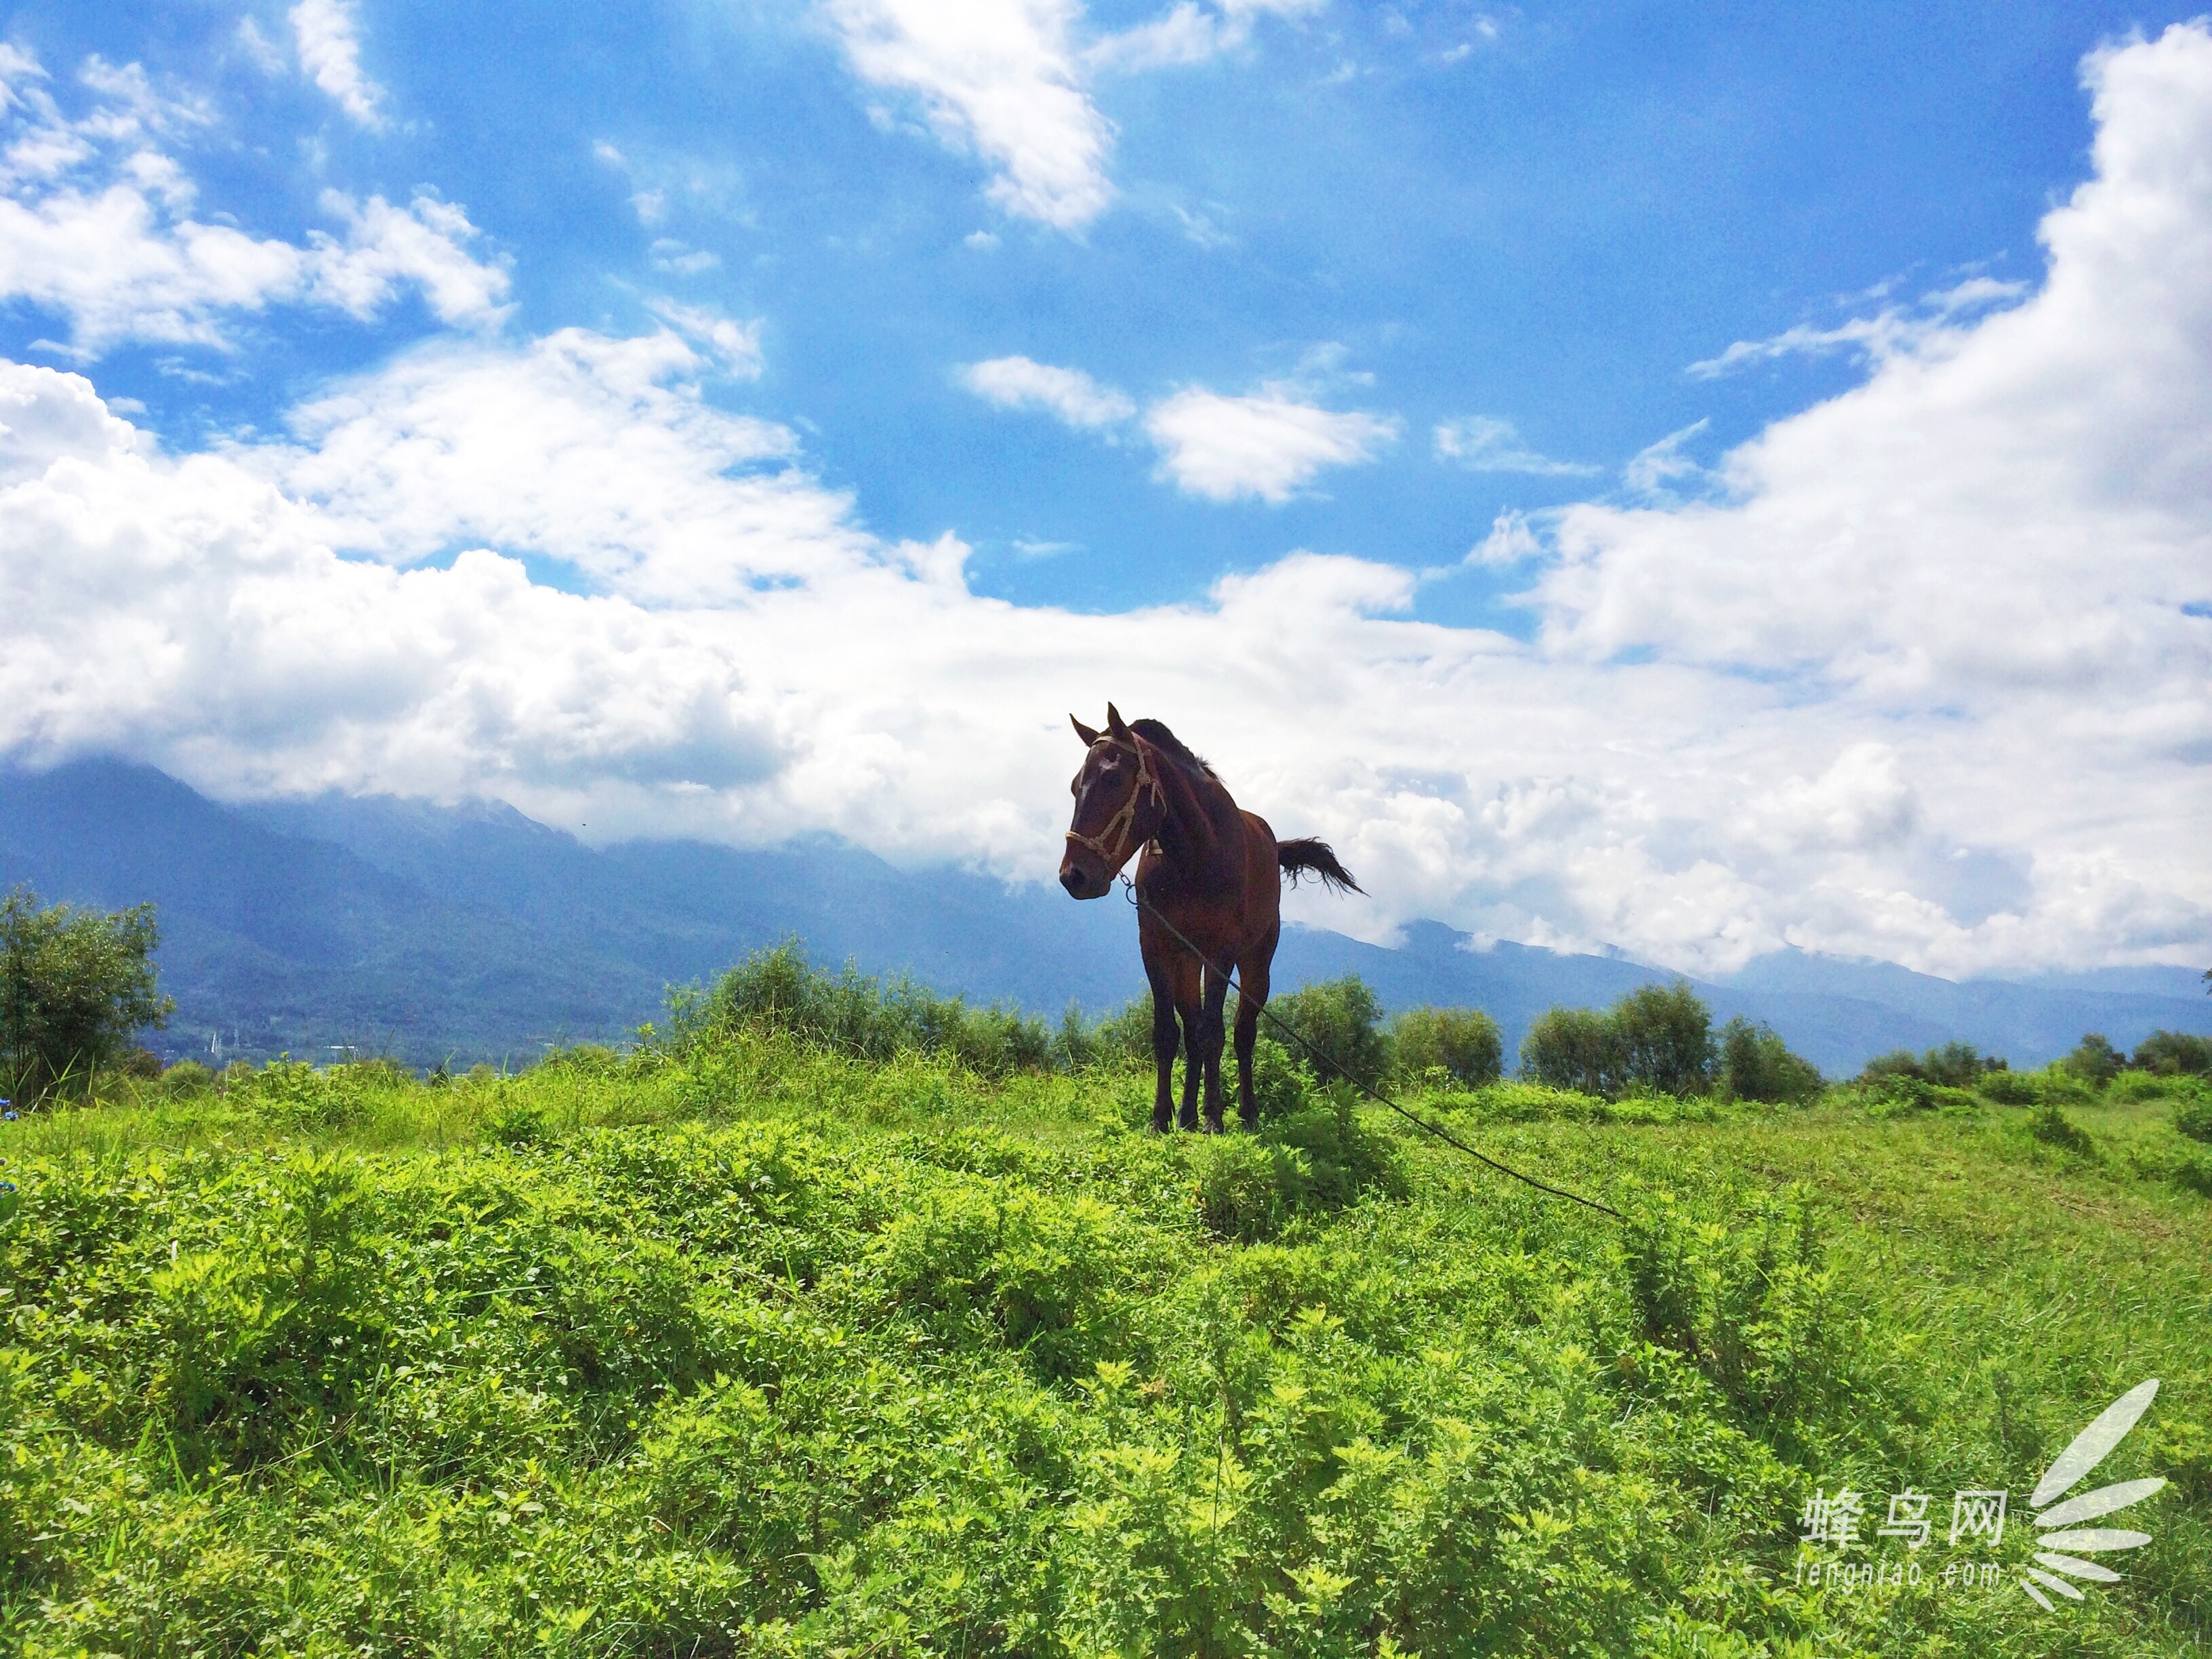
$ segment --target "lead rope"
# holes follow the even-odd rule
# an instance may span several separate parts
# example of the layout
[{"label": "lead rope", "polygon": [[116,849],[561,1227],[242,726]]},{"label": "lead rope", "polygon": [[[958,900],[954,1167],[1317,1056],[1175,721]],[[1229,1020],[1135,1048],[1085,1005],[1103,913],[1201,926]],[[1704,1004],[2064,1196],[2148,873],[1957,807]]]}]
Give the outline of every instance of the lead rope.
[{"label": "lead rope", "polygon": [[[1547,1183],[1512,1167],[1461,1141],[1442,1127],[1414,1114],[1349,1072],[1344,1066],[1318,1049],[1263,1004],[1257,1010],[1276,1030],[1297,1045],[1311,1059],[1328,1067],[1368,1097],[1454,1148],[1501,1173],[1550,1194],[1598,1212],[1626,1224],[1626,1218],[1620,1212],[1600,1201]],[[1245,993],[1232,974],[1212,961],[1138,891],[1130,878],[1124,873],[1119,878],[1133,905],[1151,916],[1208,969],[1237,990],[1241,1003]]]}]

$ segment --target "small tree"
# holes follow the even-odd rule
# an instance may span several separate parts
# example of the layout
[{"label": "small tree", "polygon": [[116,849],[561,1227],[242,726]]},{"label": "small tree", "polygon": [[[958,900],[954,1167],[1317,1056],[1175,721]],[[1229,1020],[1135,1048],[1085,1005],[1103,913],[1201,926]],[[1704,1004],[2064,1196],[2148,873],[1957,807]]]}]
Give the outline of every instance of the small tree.
[{"label": "small tree", "polygon": [[1856,1080],[1863,1084],[1872,1084],[1898,1075],[1925,1081],[1927,1074],[1921,1060],[1910,1049],[1899,1049],[1875,1056],[1866,1062]]},{"label": "small tree", "polygon": [[1783,1039],[1769,1027],[1736,1017],[1723,1027],[1719,1041],[1718,1091],[1726,1097],[1777,1103],[1801,1103],[1816,1097],[1824,1085],[1820,1072],[1809,1062],[1789,1050]]},{"label": "small tree", "polygon": [[1996,1066],[1981,1056],[1974,1044],[1955,1040],[1926,1051],[1923,1064],[1927,1079],[1933,1083],[1954,1087],[1971,1088]]},{"label": "small tree", "polygon": [[2123,1069],[2126,1059],[2103,1034],[2086,1033],[2076,1048],[2060,1062],[2063,1067],[2092,1088],[2103,1088]]},{"label": "small tree", "polygon": [[1686,1097],[1704,1093],[1712,1084],[1714,1051],[1710,1012],[1685,981],[1678,979],[1670,986],[1644,985],[1635,989],[1616,1004],[1612,1017],[1619,1030],[1630,1079],[1666,1094]]},{"label": "small tree", "polygon": [[1443,1070],[1462,1088],[1478,1088],[1498,1080],[1502,1067],[1502,1041],[1497,1024],[1486,1014],[1474,1009],[1423,1007],[1407,1011],[1391,1022],[1389,1039],[1395,1066],[1401,1073],[1417,1078],[1431,1068]]},{"label": "small tree", "polygon": [[[1364,1084],[1379,1085],[1388,1066],[1389,1051],[1379,1025],[1381,1009],[1371,989],[1354,974],[1310,986],[1293,994],[1272,999],[1267,1007],[1315,1049]],[[1314,1070],[1325,1085],[1338,1075],[1329,1066],[1314,1063]],[[1294,1044],[1289,1044],[1290,1050],[1314,1062]]]},{"label": "small tree", "polygon": [[2166,1075],[2191,1073],[2198,1075],[2212,1074],[2212,1038],[2157,1029],[2138,1044],[2129,1063],[2134,1069]]},{"label": "small tree", "polygon": [[153,952],[159,940],[153,905],[145,904],[110,915],[62,904],[42,908],[34,891],[20,886],[0,902],[0,1086],[11,1097],[32,1101],[58,1091],[81,1091],[96,1069],[112,1063],[142,1028],[164,1025],[174,1002],[158,994]]},{"label": "small tree", "polygon": [[1521,1048],[1522,1075],[1547,1086],[1604,1097],[1618,1094],[1628,1080],[1625,1051],[1614,1020],[1596,1010],[1554,1007],[1533,1022]]}]

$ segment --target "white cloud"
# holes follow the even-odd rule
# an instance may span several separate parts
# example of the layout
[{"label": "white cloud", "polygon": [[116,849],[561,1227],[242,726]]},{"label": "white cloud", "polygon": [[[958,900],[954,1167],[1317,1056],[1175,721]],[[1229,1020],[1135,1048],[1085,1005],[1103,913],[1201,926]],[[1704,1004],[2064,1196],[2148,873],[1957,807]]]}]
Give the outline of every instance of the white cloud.
[{"label": "white cloud", "polygon": [[1509,472],[1540,476],[1587,476],[1600,471],[1594,465],[1552,459],[1527,447],[1510,422],[1478,415],[1439,423],[1434,429],[1433,441],[1437,456],[1473,471]]},{"label": "white cloud", "polygon": [[1468,554],[1468,562],[1477,565],[1509,566],[1540,556],[1544,550],[1524,514],[1516,512],[1502,512],[1496,516],[1489,533]]},{"label": "white cloud", "polygon": [[1679,483],[1703,483],[1710,477],[1704,467],[1685,452],[1688,443],[1708,429],[1710,419],[1701,419],[1668,434],[1638,452],[1624,467],[1621,479],[1631,493],[1656,505],[1674,505],[1678,499],[1674,486]]},{"label": "white cloud", "polygon": [[324,211],[346,226],[345,240],[312,232],[303,269],[306,301],[337,307],[364,320],[385,307],[404,286],[419,288],[434,313],[448,325],[497,322],[504,314],[500,304],[509,287],[506,270],[473,259],[462,246],[477,234],[461,209],[421,194],[405,209],[394,207],[377,195],[361,204],[339,191],[329,191],[320,198]]},{"label": "white cloud", "polygon": [[693,276],[719,267],[721,262],[718,256],[708,251],[694,249],[680,240],[665,237],[656,239],[650,246],[647,252],[655,269],[672,275]]},{"label": "white cloud", "polygon": [[761,319],[741,323],[728,319],[712,307],[686,305],[665,297],[648,301],[648,308],[690,341],[714,352],[727,372],[738,379],[757,380],[764,369],[760,344]]},{"label": "white cloud", "polygon": [[867,556],[867,543],[846,524],[849,504],[792,470],[797,440],[786,428],[714,409],[695,382],[704,362],[672,332],[623,341],[569,329],[517,351],[477,343],[434,343],[295,411],[292,444],[233,448],[234,462],[314,512],[318,534],[339,550],[409,564],[468,542],[544,555],[570,563],[599,587],[653,605],[726,603],[763,584],[842,569]]},{"label": "white cloud", "polygon": [[1163,473],[1187,493],[1224,501],[1249,495],[1275,504],[1287,501],[1324,468],[1365,463],[1396,439],[1400,425],[1395,419],[1361,412],[1334,412],[1300,401],[1290,388],[1270,386],[1252,396],[1231,397],[1194,386],[1155,404],[1146,416],[1145,428],[1161,452]]},{"label": "white cloud", "polygon": [[94,356],[125,338],[220,346],[225,315],[291,303],[331,307],[366,319],[413,288],[444,322],[496,323],[509,282],[502,267],[477,260],[465,248],[477,234],[461,210],[423,194],[403,208],[374,195],[363,203],[337,191],[325,192],[321,206],[343,233],[311,232],[304,246],[192,217],[195,186],[157,141],[200,118],[190,107],[155,100],[136,70],[113,70],[95,63],[85,79],[96,95],[93,109],[76,121],[64,116],[34,63],[15,53],[0,69],[5,85],[5,159],[0,159],[0,299],[17,300],[68,318],[73,349]]},{"label": "white cloud", "polygon": [[359,60],[359,43],[351,8],[343,0],[301,0],[289,14],[301,66],[309,77],[357,124],[372,130],[380,130],[386,125],[380,106],[384,95],[382,88],[362,74]]},{"label": "white cloud", "polygon": [[[1132,72],[1196,63],[1243,45],[1261,14],[1292,16],[1318,11],[1325,0],[1223,0],[1210,8],[1183,0],[1156,20],[1084,45],[1078,40],[1085,15],[1079,0],[821,0],[822,10],[842,41],[854,71],[866,83],[911,94],[940,143],[979,155],[996,174],[986,193],[1006,212],[1065,230],[1078,230],[1105,210],[1115,194],[1106,171],[1115,131],[1091,97],[1089,79],[1100,72]],[[879,125],[889,125],[888,115],[872,110]]]},{"label": "white cloud", "polygon": [[1113,131],[1079,84],[1071,37],[1081,9],[1073,0],[825,0],[828,15],[840,32],[856,73],[871,83],[913,94],[939,139],[957,148],[974,150],[997,172],[988,194],[1006,211],[1066,230],[1079,228],[1103,210],[1113,193],[1103,170]]},{"label": "white cloud", "polygon": [[1686,373],[1697,379],[1716,379],[1751,365],[1792,356],[1818,356],[1851,350],[1878,364],[1905,355],[1935,356],[1963,337],[1960,325],[1972,316],[2016,301],[2026,291],[2027,284],[1975,276],[1947,290],[1925,295],[1914,307],[1889,307],[1870,318],[1852,319],[1828,330],[1800,325],[1763,341],[1734,343],[1718,356],[1691,364]]},{"label": "white cloud", "polygon": [[[2092,58],[2096,175],[2045,222],[2049,276],[2021,306],[1967,323],[1942,353],[1893,356],[1854,391],[1780,422],[1719,464],[1725,492],[1684,507],[1573,506],[1547,521],[1554,552],[1528,593],[1541,623],[1534,642],[1413,618],[1416,576],[1393,566],[1304,552],[1220,582],[1204,601],[1102,617],[980,599],[965,586],[960,544],[887,544],[803,470],[791,432],[715,409],[699,388],[702,356],[673,332],[624,341],[575,330],[524,346],[467,339],[417,350],[297,411],[287,441],[165,458],[74,376],[0,367],[0,752],[30,758],[97,749],[139,755],[226,793],[337,787],[503,797],[547,821],[754,842],[830,828],[899,858],[959,858],[1042,878],[1057,855],[1074,757],[1064,714],[1119,704],[1174,723],[1282,833],[1328,835],[1376,896],[1364,902],[1293,895],[1292,914],[1374,935],[1420,914],[1540,944],[1613,944],[1672,966],[1720,969],[1782,945],[1885,957],[1942,972],[2136,959],[2200,960],[2212,944],[2212,872],[2200,848],[2212,790],[2212,622],[2189,612],[2212,565],[2212,34],[2190,27]],[[1958,871],[1975,860],[2017,872],[1991,896],[1960,896]],[[511,553],[568,568],[584,594],[533,586]],[[1233,447],[1206,477],[1255,488]],[[1519,559],[1528,529],[1510,520],[1491,538]]]},{"label": "white cloud", "polygon": [[240,19],[234,35],[240,49],[257,69],[264,75],[274,76],[283,73],[286,68],[285,60],[276,46],[264,34],[253,17],[248,16]]},{"label": "white cloud", "polygon": [[1024,356],[1012,356],[971,364],[959,373],[960,382],[969,390],[1000,408],[1042,410],[1076,428],[1095,429],[1121,422],[1135,414],[1135,404],[1124,394],[1110,386],[1103,386],[1083,371],[1036,362]]},{"label": "white cloud", "polygon": [[1180,0],[1169,11],[1148,21],[1099,39],[1082,54],[1086,65],[1104,71],[1133,72],[1194,64],[1245,45],[1257,16],[1270,14],[1288,17],[1315,14],[1322,9],[1326,0],[1227,0],[1216,6],[1203,6],[1192,0]]}]

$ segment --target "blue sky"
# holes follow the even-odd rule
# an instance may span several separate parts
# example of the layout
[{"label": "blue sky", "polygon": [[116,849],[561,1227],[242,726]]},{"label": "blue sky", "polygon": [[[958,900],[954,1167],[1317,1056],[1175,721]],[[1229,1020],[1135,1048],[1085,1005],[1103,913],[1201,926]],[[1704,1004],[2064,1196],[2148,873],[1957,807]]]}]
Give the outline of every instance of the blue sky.
[{"label": "blue sky", "polygon": [[[370,130],[300,74],[267,71],[239,31],[247,19],[279,62],[292,46],[285,8],[21,7],[5,30],[56,68],[98,54],[207,98],[215,119],[187,149],[205,212],[295,240],[318,225],[324,188],[404,199],[422,185],[465,206],[484,252],[508,259],[518,328],[647,329],[654,295],[762,321],[763,377],[708,395],[805,429],[811,461],[884,536],[968,538],[979,592],[1101,610],[1197,597],[1224,571],[1254,568],[1297,545],[1422,568],[1454,563],[1505,508],[1538,508],[1601,492],[1637,451],[1703,420],[1690,452],[1708,459],[1852,378],[1850,353],[1793,356],[1717,380],[1684,372],[1737,342],[1834,324],[1978,274],[2035,276],[2035,221],[2087,167],[2077,60],[2103,37],[2166,17],[2113,7],[1334,9],[1255,20],[1246,40],[1202,62],[1100,77],[1091,96],[1116,133],[1107,169],[1115,202],[1070,234],[987,201],[989,167],[917,131],[913,100],[854,82],[833,27],[802,7],[380,7],[354,8],[361,74],[381,90]],[[1016,354],[1082,370],[1146,403],[1192,383],[1233,392],[1287,379],[1332,408],[1387,410],[1404,428],[1370,464],[1328,471],[1285,503],[1211,501],[1153,480],[1154,450],[999,412],[958,387],[960,366]],[[153,428],[181,444],[279,417],[290,401],[436,327],[404,302],[364,323],[273,316],[228,332],[224,350],[124,347],[104,358],[101,385],[146,404]],[[1590,472],[1474,471],[1438,459],[1431,428],[1471,415],[1511,422],[1527,451]],[[1526,611],[1495,603],[1509,584],[1474,571],[1423,590],[1423,612],[1527,632]],[[15,307],[5,347],[29,362],[62,319]],[[1142,24],[1151,8],[1096,10],[1094,34]]]},{"label": "blue sky", "polygon": [[[1786,941],[1950,968],[2187,955],[2212,937],[2205,870],[2159,836],[2203,806],[2199,495],[2148,474],[2091,479],[2032,521],[2082,526],[2008,601],[2082,631],[1996,669],[1972,641],[1904,636],[1991,580],[1974,547],[2014,536],[1999,457],[2047,479],[2014,439],[1942,411],[2024,396],[1956,365],[2014,330],[2069,364],[2095,329],[2063,317],[2050,227],[2100,179],[2094,94],[2167,134],[2200,100],[2189,13],[2075,6],[1502,8],[1261,0],[1083,7],[1071,0],[558,9],[312,0],[298,6],[19,6],[4,14],[17,252],[0,251],[0,359],[78,375],[173,487],[234,468],[236,509],[351,567],[449,574],[474,549],[584,608],[544,626],[663,629],[594,684],[651,681],[665,652],[725,653],[639,726],[550,761],[462,740],[437,688],[495,670],[465,646],[416,688],[307,696],[337,726],[296,726],[301,693],[270,669],[262,709],[240,709],[236,637],[169,643],[203,666],[159,720],[57,669],[0,741],[26,756],[119,746],[233,793],[321,787],[502,794],[550,820],[751,839],[829,827],[904,858],[965,857],[1030,877],[1058,834],[1036,781],[1070,758],[1044,746],[1054,701],[1167,698],[1302,812],[1419,872],[1358,927],[1434,913],[1479,930],[1712,966]],[[872,713],[897,686],[833,695],[771,662],[805,628],[750,595],[805,589],[830,617],[868,612],[837,580],[896,570],[915,588],[959,589],[933,622],[998,665],[1002,627],[1063,655],[994,692],[1043,712],[946,744],[994,758],[943,793],[879,757],[931,743]],[[2107,711],[2149,745],[2119,790],[2085,761],[2075,807],[1978,817],[1958,754],[2012,766],[2082,684],[2080,653],[2165,665]],[[1359,696],[1466,732],[1559,727],[1540,755],[1500,738],[1329,737],[1334,786],[1295,777],[1313,722],[1287,703]],[[1310,649],[1363,665],[1418,662],[1419,695],[1269,653],[1267,597],[1345,619]],[[1516,801],[1557,797],[1595,840],[1548,863],[1510,850]],[[857,645],[951,732],[975,663],[890,664]],[[1849,822],[1836,832],[1743,831],[1759,781]],[[2171,437],[2201,388],[2191,301],[2174,297],[2185,397],[2126,416]],[[1188,667],[1243,593],[1261,621],[1212,681]],[[1927,421],[1911,481],[1884,477],[1864,436]],[[545,410],[568,423],[557,480],[509,453]],[[2097,577],[2095,509],[2145,538],[2118,584]],[[1129,621],[1159,611],[1197,643],[1172,660]],[[1854,640],[1825,590],[1883,599]],[[76,556],[22,532],[16,574]],[[237,602],[212,565],[181,580],[201,602]],[[743,580],[702,574],[723,524]],[[2081,881],[2119,883],[2070,922],[2057,919]],[[1820,497],[1824,442],[1856,495]],[[1801,583],[1790,537],[1836,567]],[[1607,733],[1607,713],[1633,705],[1656,725]],[[1975,461],[1920,475],[1954,438]],[[25,576],[23,605],[65,603]],[[129,632],[90,610],[88,639]]]}]

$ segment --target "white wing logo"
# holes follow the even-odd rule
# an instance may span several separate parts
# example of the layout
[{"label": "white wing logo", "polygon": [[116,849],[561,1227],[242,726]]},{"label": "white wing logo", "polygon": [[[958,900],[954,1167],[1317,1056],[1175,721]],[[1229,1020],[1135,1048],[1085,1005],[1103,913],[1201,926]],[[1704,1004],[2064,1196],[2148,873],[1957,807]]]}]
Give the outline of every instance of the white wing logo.
[{"label": "white wing logo", "polygon": [[2030,1498],[2039,1547],[2033,1559],[2040,1565],[2026,1569],[2020,1587],[2046,1611],[2056,1611],[2046,1589],[2079,1602],[2084,1593],[2065,1576],[2096,1583],[2117,1583],[2120,1574],[2071,1552],[2094,1554],[2138,1547],[2151,1540],[2148,1533],[2107,1527],[2081,1528],[2078,1524],[2124,1510],[2155,1494],[2167,1483],[2160,1477],[2111,1484],[2063,1502],[2056,1502],[2087,1476],[2117,1447],[2152,1403],[2160,1385],[2155,1377],[2134,1388],[2108,1407],[2065,1449],[2044,1474]]}]

